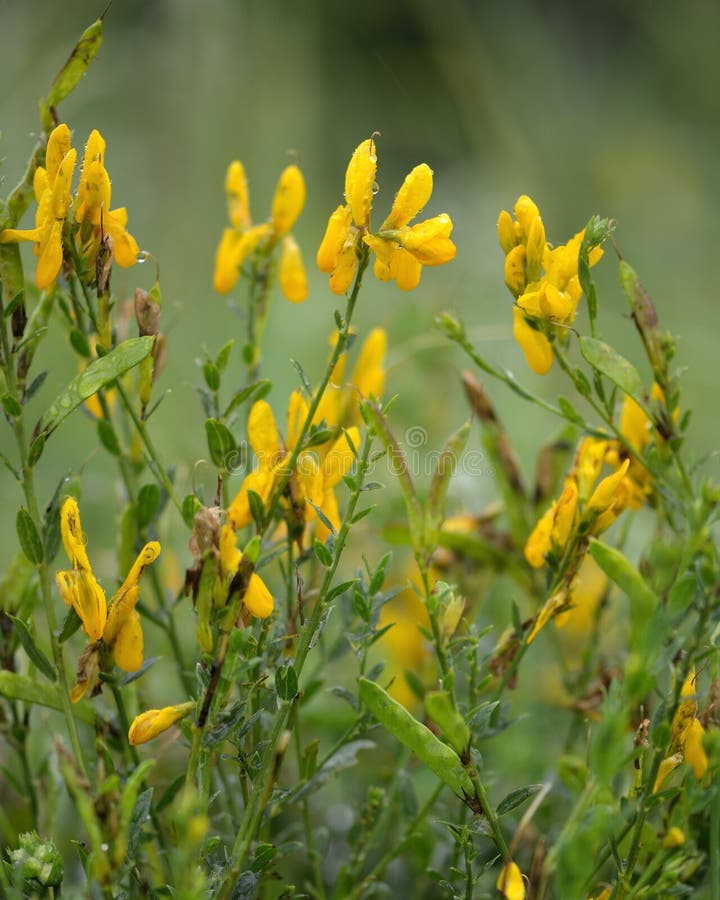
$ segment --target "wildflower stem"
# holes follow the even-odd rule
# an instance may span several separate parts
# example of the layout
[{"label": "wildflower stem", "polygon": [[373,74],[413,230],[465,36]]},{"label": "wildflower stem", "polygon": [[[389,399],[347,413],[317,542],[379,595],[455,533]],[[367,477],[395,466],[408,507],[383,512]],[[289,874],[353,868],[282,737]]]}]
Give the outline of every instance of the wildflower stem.
[{"label": "wildflower stem", "polygon": [[[61,703],[77,765],[83,775],[87,778],[87,771],[77,729],[76,721],[73,714],[68,680],[61,646],[58,640],[56,619],[45,552],[43,546],[43,559],[36,564],[50,640],[53,658],[59,677]],[[33,467],[30,463],[24,425],[24,407],[18,415],[11,418],[21,465],[23,488],[28,511],[38,534],[42,534],[42,525],[36,493]],[[6,317],[0,284],[0,341],[2,356],[2,367],[9,394],[14,397],[21,406],[24,398],[18,388],[13,358],[6,329]]]},{"label": "wildflower stem", "polygon": [[716,772],[714,780],[714,791],[710,813],[710,832],[709,836],[710,860],[711,900],[720,900],[720,773]]}]

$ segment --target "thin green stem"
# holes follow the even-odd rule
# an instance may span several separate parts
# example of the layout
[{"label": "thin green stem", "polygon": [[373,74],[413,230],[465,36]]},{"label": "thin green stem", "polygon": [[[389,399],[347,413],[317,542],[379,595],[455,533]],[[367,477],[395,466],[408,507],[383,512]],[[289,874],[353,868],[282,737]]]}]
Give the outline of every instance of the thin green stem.
[{"label": "thin green stem", "polygon": [[710,813],[710,832],[709,837],[710,859],[711,900],[720,900],[720,773],[716,772],[714,782],[714,791]]}]

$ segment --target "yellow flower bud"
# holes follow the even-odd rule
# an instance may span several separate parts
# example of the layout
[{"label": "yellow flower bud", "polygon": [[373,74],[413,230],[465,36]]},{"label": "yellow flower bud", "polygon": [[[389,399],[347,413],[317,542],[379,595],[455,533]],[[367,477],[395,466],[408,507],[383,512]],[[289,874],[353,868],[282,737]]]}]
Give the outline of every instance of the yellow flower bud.
[{"label": "yellow flower bud", "polygon": [[237,264],[238,250],[242,241],[242,236],[232,228],[226,228],[223,232],[216,254],[215,260],[214,277],[213,281],[215,290],[219,293],[228,293],[236,284],[239,274],[239,268]]},{"label": "yellow flower bud", "polygon": [[514,307],[513,312],[514,317],[513,328],[513,335],[523,351],[527,362],[531,369],[538,375],[545,375],[552,366],[553,358],[552,345],[545,335],[532,326],[520,308]]},{"label": "yellow flower bud", "polygon": [[506,210],[502,210],[499,216],[497,225],[498,237],[501,248],[506,255],[518,244],[515,226],[511,216]]},{"label": "yellow flower bud", "polygon": [[524,881],[520,870],[516,863],[511,861],[504,864],[496,883],[496,887],[503,895],[508,900],[525,900],[526,894]]},{"label": "yellow flower bud", "polygon": [[151,709],[137,716],[131,724],[128,735],[130,745],[137,745],[151,740],[191,713],[195,707],[193,700],[185,703],[160,709]]},{"label": "yellow flower bud", "polygon": [[575,517],[578,497],[577,484],[571,479],[565,486],[556,506],[551,537],[551,541],[560,551],[564,549],[568,542]]},{"label": "yellow flower bud", "polygon": [[698,718],[693,718],[684,732],[683,749],[685,759],[692,768],[696,779],[700,780],[704,775],[708,767],[708,759],[703,746],[702,740],[704,733],[704,729]]},{"label": "yellow flower bud", "polygon": [[668,831],[663,841],[663,847],[667,849],[675,849],[684,845],[686,841],[685,835],[682,829],[676,826],[672,826]]},{"label": "yellow flower bud", "polygon": [[515,216],[517,220],[517,230],[519,242],[523,244],[527,243],[532,225],[539,216],[539,210],[536,204],[526,195],[521,195],[516,202],[514,209]]},{"label": "yellow flower bud", "polygon": [[676,753],[661,761],[653,787],[653,794],[658,791],[663,783],[675,768],[682,762],[683,758],[682,753]]},{"label": "yellow flower bud", "polygon": [[568,595],[567,590],[563,588],[557,593],[548,599],[537,615],[535,622],[526,640],[529,646],[542,628],[559,612],[568,606]]},{"label": "yellow flower bud", "polygon": [[291,229],[304,207],[306,195],[306,190],[304,178],[298,166],[293,164],[287,167],[281,174],[272,203],[272,214],[273,226],[277,235],[281,236],[286,234]]},{"label": "yellow flower bud", "polygon": [[354,223],[359,228],[364,228],[369,225],[369,221],[376,174],[377,160],[374,140],[370,138],[361,143],[354,152],[346,171],[345,186],[345,199],[351,210]]},{"label": "yellow flower bud", "polygon": [[539,214],[533,221],[530,227],[526,249],[527,253],[526,263],[527,277],[528,282],[536,281],[540,275],[546,244],[546,239],[544,226]]},{"label": "yellow flower bud", "polygon": [[588,512],[603,512],[610,507],[613,501],[615,494],[627,472],[629,465],[629,460],[625,460],[619,469],[614,473],[604,478],[595,489],[588,502],[587,509]]},{"label": "yellow flower bud", "polygon": [[342,295],[346,293],[350,286],[353,280],[357,266],[357,261],[356,250],[354,242],[348,240],[339,255],[337,260],[337,264],[329,280],[331,291],[337,295]]},{"label": "yellow flower bud", "polygon": [[506,256],[504,270],[504,276],[506,285],[513,295],[517,297],[523,293],[527,283],[526,272],[526,248],[522,245],[518,245],[510,250]]},{"label": "yellow flower bud", "polygon": [[298,303],[303,302],[307,297],[308,291],[307,278],[299,246],[292,236],[286,235],[283,239],[282,250],[279,263],[279,282],[283,294],[289,302]]},{"label": "yellow flower bud", "polygon": [[552,505],[539,520],[528,538],[524,550],[524,554],[529,564],[535,568],[541,568],[545,563],[545,557],[551,548],[551,540],[556,506],[554,502]]},{"label": "yellow flower bud", "polygon": [[349,206],[340,205],[330,216],[326,230],[317,254],[317,265],[322,273],[331,273],[337,265],[340,254],[347,240],[351,223],[351,210]]},{"label": "yellow flower bud", "polygon": [[407,176],[396,196],[390,214],[380,230],[397,229],[406,225],[423,209],[432,194],[433,184],[433,173],[428,164],[424,163],[415,167]]},{"label": "yellow flower bud", "polygon": [[267,618],[272,614],[274,607],[274,601],[272,595],[262,579],[257,574],[253,573],[250,578],[247,590],[243,600],[244,605],[251,615],[260,618]]},{"label": "yellow flower bud", "polygon": [[68,126],[64,123],[60,123],[53,130],[49,136],[46,151],[46,163],[45,167],[49,183],[53,185],[62,161],[71,150],[71,135]]},{"label": "yellow flower bud", "polygon": [[242,162],[235,160],[229,165],[226,176],[225,187],[227,197],[229,217],[233,228],[244,231],[248,229],[251,223],[249,207],[249,197],[245,171]]}]

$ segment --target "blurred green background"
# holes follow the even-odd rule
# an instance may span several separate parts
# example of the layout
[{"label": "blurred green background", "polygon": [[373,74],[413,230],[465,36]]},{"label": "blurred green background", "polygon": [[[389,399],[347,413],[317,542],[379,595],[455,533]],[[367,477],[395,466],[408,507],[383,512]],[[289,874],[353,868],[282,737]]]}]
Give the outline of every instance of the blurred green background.
[{"label": "blurred green background", "polygon": [[[295,231],[305,255],[311,295],[301,307],[274,296],[266,333],[264,373],[277,383],[270,399],[280,420],[297,376],[288,358],[298,358],[314,382],[323,368],[337,301],[313,263],[328,215],[341,200],[345,166],[354,147],[375,130],[380,132],[377,213],[383,219],[407,170],[425,160],[435,170],[435,191],[426,213],[450,212],[459,255],[448,267],[425,270],[420,288],[409,296],[367,277],[355,323],[361,336],[378,323],[389,331],[388,395],[399,393],[393,423],[399,436],[415,424],[428,429],[430,447],[437,447],[467,414],[456,376],[467,364],[432,328],[434,314],[446,308],[461,314],[480,353],[511,368],[534,390],[548,396],[567,390],[557,370],[542,380],[530,372],[512,339],[510,306],[495,229],[498,212],[527,192],[539,205],[550,241],[562,244],[596,212],[617,219],[617,245],[639,272],[657,305],[663,325],[678,336],[677,367],[685,369],[683,406],[695,410],[688,441],[699,456],[715,452],[720,444],[717,385],[720,326],[716,283],[720,218],[720,76],[717,65],[720,6],[710,0],[585,3],[555,2],[480,3],[464,0],[339,3],[330,0],[198,3],[191,0],[115,0],[106,17],[106,40],[88,75],[60,110],[80,149],[92,127],[105,136],[114,204],[128,206],[130,233],[159,261],[164,303],[163,326],[170,334],[170,361],[158,389],[173,386],[150,424],[164,459],[177,466],[181,495],[190,490],[193,461],[206,455],[202,410],[192,385],[202,379],[196,362],[204,345],[213,353],[231,336],[244,340],[244,322],[212,288],[213,257],[226,217],[223,183],[227,164],[239,157],[248,171],[254,219],[266,218],[278,174],[290,159],[299,159],[308,185],[308,203]],[[38,127],[37,103],[85,27],[101,12],[98,4],[76,0],[0,0],[0,114],[3,196],[21,175]],[[115,576],[116,489],[114,463],[97,445],[92,419],[78,411],[49,443],[40,468],[40,501],[45,504],[63,472],[83,470],[83,519],[101,575]],[[610,250],[597,268],[602,334],[647,372],[618,280],[615,256]],[[529,473],[538,447],[560,425],[497,385],[492,393]],[[37,415],[75,373],[75,361],[63,336],[50,335],[39,356],[51,373],[34,403]],[[7,513],[0,524],[1,564],[18,550],[13,523],[20,492],[3,468],[0,483]],[[456,478],[453,496],[474,512],[494,496],[492,475]],[[121,298],[153,283],[153,261],[114,275],[114,290]],[[180,531],[178,567],[189,563]],[[12,453],[9,429],[3,429],[0,448]],[[233,369],[239,385],[244,375],[237,352]],[[542,778],[543,759],[525,776]],[[242,283],[231,296],[244,301]],[[717,455],[706,463],[717,473]]]}]

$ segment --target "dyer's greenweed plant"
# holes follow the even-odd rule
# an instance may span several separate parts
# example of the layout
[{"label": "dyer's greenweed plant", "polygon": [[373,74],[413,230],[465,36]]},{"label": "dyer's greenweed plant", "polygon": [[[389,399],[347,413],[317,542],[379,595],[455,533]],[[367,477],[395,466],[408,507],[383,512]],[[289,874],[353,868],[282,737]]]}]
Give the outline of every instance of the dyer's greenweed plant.
[{"label": "dyer's greenweed plant", "polygon": [[[17,551],[0,583],[0,676],[3,782],[0,822],[5,845],[0,875],[3,896],[364,898],[395,891],[406,897],[623,898],[693,896],[720,898],[720,803],[718,719],[719,556],[712,538],[720,492],[684,454],[689,415],[672,362],[674,348],[645,289],[615,247],[612,221],[595,217],[564,244],[549,244],[537,205],[525,195],[497,221],[514,334],[535,377],[560,368],[568,394],[550,402],[477,352],[458,318],[442,313],[437,326],[474,364],[461,378],[471,415],[434,456],[429,485],[421,485],[396,434],[384,367],[386,333],[354,334],[353,316],[370,262],[376,277],[408,292],[417,286],[424,268],[453,260],[452,221],[447,213],[416,221],[433,194],[433,171],[423,162],[408,173],[380,227],[373,225],[378,161],[376,135],[360,142],[347,167],[343,202],[331,213],[316,260],[345,307],[335,314],[325,372],[314,387],[298,363],[299,384],[282,412],[261,356],[264,326],[276,283],[290,303],[306,301],[308,286],[301,250],[291,232],[304,207],[307,187],[297,164],[282,171],[267,221],[252,224],[244,166],[232,161],[226,179],[230,225],[222,234],[215,262],[215,290],[247,289],[242,382],[230,383],[234,340],[203,360],[202,410],[217,490],[207,498],[158,454],[152,431],[153,389],[168,350],[161,328],[161,285],[135,290],[136,337],[110,284],[114,264],[130,268],[147,256],[127,230],[128,212],[112,206],[105,142],[96,129],[88,136],[79,172],[71,128],[56,111],[101,47],[102,21],[89,27],[41,105],[42,133],[22,179],[0,208],[0,326],[3,411],[17,447],[4,463],[16,482]],[[117,462],[118,504],[117,584],[105,587],[90,563],[103,549],[81,525],[83,462],[68,459],[53,496],[39,496],[35,476],[54,433],[82,415],[93,420],[99,444]],[[538,448],[536,482],[528,484],[480,372],[558,418],[559,436]],[[648,377],[601,339],[593,266],[615,255]],[[448,514],[445,501],[452,476],[477,430],[496,479],[497,502]],[[64,330],[80,373],[37,415],[45,335]],[[371,474],[386,456],[404,501],[405,521],[388,520]],[[412,560],[402,577],[393,574],[383,538],[408,547]],[[156,679],[156,657],[145,658],[144,638],[170,656],[177,677]],[[26,282],[19,244],[31,241],[37,260],[33,282]],[[528,753],[522,705],[540,722]],[[532,685],[547,672],[557,681],[554,700]],[[173,575],[174,559],[187,569],[183,587]],[[187,634],[186,604],[194,609],[195,634]],[[34,200],[35,227],[19,227]],[[645,543],[627,541],[636,520]]]}]

